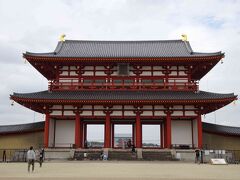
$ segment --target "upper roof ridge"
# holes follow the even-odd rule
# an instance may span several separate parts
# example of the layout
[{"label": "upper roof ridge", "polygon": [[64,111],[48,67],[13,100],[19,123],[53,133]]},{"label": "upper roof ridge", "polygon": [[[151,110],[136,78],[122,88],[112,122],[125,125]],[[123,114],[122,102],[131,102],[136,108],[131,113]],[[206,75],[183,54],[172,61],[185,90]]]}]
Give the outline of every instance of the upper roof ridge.
[{"label": "upper roof ridge", "polygon": [[117,42],[122,43],[129,43],[144,42],[185,42],[180,39],[170,40],[72,40],[68,39],[64,41],[58,41],[64,43],[79,42],[100,42],[115,43]]},{"label": "upper roof ridge", "polygon": [[177,39],[173,40],[71,40],[59,41],[56,48],[53,52],[45,53],[35,53],[27,52],[23,55],[37,56],[48,57],[62,57],[91,58],[151,58],[160,58],[183,57],[200,57],[215,56],[224,55],[220,52],[208,53],[198,53],[193,51],[188,41],[184,41]]}]

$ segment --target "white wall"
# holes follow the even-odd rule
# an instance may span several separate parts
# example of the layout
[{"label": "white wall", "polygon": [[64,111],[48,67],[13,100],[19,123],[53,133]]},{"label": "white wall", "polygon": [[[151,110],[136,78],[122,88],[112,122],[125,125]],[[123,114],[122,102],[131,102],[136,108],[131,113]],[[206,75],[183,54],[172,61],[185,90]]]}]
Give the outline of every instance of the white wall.
[{"label": "white wall", "polygon": [[105,113],[102,111],[94,111],[94,115],[97,116],[105,116]]},{"label": "white wall", "polygon": [[185,115],[188,116],[196,116],[196,112],[192,111],[185,111]]},{"label": "white wall", "polygon": [[72,111],[64,111],[64,115],[67,116],[75,116],[75,113]]},{"label": "white wall", "polygon": [[183,116],[183,111],[172,111],[174,112],[170,115],[175,116]]},{"label": "white wall", "polygon": [[113,116],[122,116],[122,111],[112,111],[114,112],[110,115]]},{"label": "white wall", "polygon": [[50,115],[62,115],[62,110],[56,111],[58,110],[55,110],[51,112]]},{"label": "white wall", "polygon": [[100,71],[96,71],[95,74],[97,76],[106,76],[106,74],[104,72]]},{"label": "white wall", "polygon": [[167,115],[163,112],[165,111],[155,111],[155,116],[165,116]]},{"label": "white wall", "polygon": [[136,114],[132,111],[125,111],[124,114],[126,116],[136,116]]},{"label": "white wall", "polygon": [[92,111],[85,111],[85,110],[80,114],[83,116],[91,116],[92,115]]},{"label": "white wall", "polygon": [[143,116],[152,116],[153,114],[153,112],[151,111],[142,111],[144,112],[140,115]]},{"label": "white wall", "polygon": [[192,144],[192,134],[191,121],[185,120],[187,121],[179,120],[173,120],[171,121],[172,133],[172,144]]},{"label": "white wall", "polygon": [[50,119],[49,122],[49,147],[53,147],[54,137],[54,119]]},{"label": "white wall", "polygon": [[198,147],[198,130],[197,123],[197,119],[194,119],[193,122],[193,135],[194,147]]},{"label": "white wall", "polygon": [[75,142],[75,121],[73,120],[57,120],[56,123],[56,124],[55,143],[56,147],[70,147],[70,144],[74,144]]}]

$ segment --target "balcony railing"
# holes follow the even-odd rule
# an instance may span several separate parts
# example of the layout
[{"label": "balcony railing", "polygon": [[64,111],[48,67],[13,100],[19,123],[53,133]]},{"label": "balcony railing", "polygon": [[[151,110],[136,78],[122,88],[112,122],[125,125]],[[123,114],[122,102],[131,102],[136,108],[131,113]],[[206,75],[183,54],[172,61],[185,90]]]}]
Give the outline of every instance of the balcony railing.
[{"label": "balcony railing", "polygon": [[182,79],[171,80],[171,82],[164,82],[163,80],[155,79],[138,79],[137,81],[134,79],[129,79],[118,78],[114,79],[107,80],[103,79],[86,79],[79,81],[81,82],[76,82],[76,80],[72,79],[64,79],[65,82],[58,82],[50,81],[49,84],[49,90],[54,91],[59,91],[70,90],[74,91],[79,90],[162,90],[183,91],[197,91],[198,89],[198,84],[195,82],[185,82],[180,80]]}]

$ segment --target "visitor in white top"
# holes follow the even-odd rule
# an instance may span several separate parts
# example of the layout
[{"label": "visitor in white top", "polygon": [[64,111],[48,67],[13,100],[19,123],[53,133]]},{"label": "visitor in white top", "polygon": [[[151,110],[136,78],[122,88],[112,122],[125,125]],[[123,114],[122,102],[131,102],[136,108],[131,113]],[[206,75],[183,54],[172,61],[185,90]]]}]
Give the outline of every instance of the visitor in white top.
[{"label": "visitor in white top", "polygon": [[34,164],[36,157],[36,155],[34,151],[32,146],[31,146],[27,153],[28,167],[28,172],[30,172],[30,167],[32,164],[32,173],[34,170]]}]

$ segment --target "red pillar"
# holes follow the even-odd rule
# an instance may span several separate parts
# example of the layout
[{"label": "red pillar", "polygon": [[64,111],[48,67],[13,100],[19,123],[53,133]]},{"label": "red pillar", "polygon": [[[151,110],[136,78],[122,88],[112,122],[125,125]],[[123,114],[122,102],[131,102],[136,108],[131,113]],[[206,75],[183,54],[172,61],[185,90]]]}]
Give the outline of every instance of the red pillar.
[{"label": "red pillar", "polygon": [[136,148],[142,148],[142,129],[141,124],[140,115],[138,112],[136,115]]},{"label": "red pillar", "polygon": [[193,124],[193,120],[191,120],[191,128],[192,142],[192,148],[196,148],[194,146],[194,135]]},{"label": "red pillar", "polygon": [[132,124],[132,144],[136,145],[135,138],[135,126],[136,125]]},{"label": "red pillar", "polygon": [[167,128],[166,122],[165,120],[164,127],[164,148],[167,148],[167,129],[166,126]]},{"label": "red pillar", "polygon": [[201,114],[199,114],[197,118],[198,130],[198,148],[201,149],[202,147],[202,127]]},{"label": "red pillar", "polygon": [[170,150],[171,146],[171,114],[169,113],[167,113],[166,122],[166,133],[167,137],[166,138],[166,142],[167,148],[169,148]]},{"label": "red pillar", "polygon": [[161,143],[160,141],[161,145],[160,148],[164,148],[163,142],[164,144],[163,140],[164,142],[163,137],[163,124],[161,122],[160,127],[160,132],[161,130],[160,135],[160,139]]},{"label": "red pillar", "polygon": [[49,147],[49,126],[50,114],[48,113],[47,112],[45,116],[45,120],[44,135],[44,147],[47,148]]},{"label": "red pillar", "polygon": [[110,148],[111,146],[111,129],[110,114],[108,113],[106,113],[105,126],[105,137],[104,144],[104,148]]},{"label": "red pillar", "polygon": [[112,144],[113,149],[114,147],[114,135],[115,137],[114,132],[114,124],[112,124],[112,129],[111,133],[112,132],[111,138]]},{"label": "red pillar", "polygon": [[84,148],[84,124],[80,119],[80,148]]},{"label": "red pillar", "polygon": [[76,113],[75,122],[75,144],[76,148],[80,148],[82,144],[81,137],[80,136],[81,132],[80,121],[80,117],[79,113]]},{"label": "red pillar", "polygon": [[82,136],[84,136],[83,140],[84,138],[84,148],[87,148],[87,123],[85,123],[83,124],[84,128],[83,126],[84,131],[84,135]]}]

